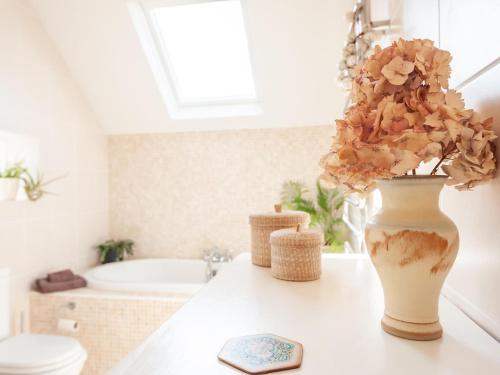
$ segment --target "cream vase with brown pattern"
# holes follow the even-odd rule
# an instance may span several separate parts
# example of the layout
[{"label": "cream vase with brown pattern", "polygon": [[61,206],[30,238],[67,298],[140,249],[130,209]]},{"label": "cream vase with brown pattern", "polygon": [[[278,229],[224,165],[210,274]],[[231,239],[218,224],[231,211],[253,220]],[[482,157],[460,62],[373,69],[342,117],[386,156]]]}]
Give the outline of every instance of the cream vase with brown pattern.
[{"label": "cream vase with brown pattern", "polygon": [[458,252],[459,237],[456,225],[439,209],[439,195],[447,176],[403,176],[388,180],[379,180],[377,185],[382,195],[382,208],[368,223],[365,234],[366,242],[371,259],[378,273],[383,287],[385,300],[385,313],[382,319],[382,326],[385,331],[396,336],[416,340],[433,340],[441,337],[442,331],[438,315],[438,305],[441,288]]}]

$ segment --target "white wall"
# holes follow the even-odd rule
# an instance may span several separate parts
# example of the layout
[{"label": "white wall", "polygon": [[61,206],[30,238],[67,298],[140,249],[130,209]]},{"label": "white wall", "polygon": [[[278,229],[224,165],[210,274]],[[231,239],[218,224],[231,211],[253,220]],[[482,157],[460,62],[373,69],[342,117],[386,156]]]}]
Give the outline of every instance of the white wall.
[{"label": "white wall", "polygon": [[276,128],[311,126],[328,124],[341,115],[346,100],[345,93],[337,86],[336,79],[338,73],[337,66],[348,29],[345,19],[346,12],[352,9],[352,0],[242,0],[247,17],[247,25],[250,48],[253,55],[256,82],[258,86],[264,114],[259,116],[194,120],[171,120],[163,102],[127,8],[127,0],[30,0],[35,8],[95,111],[108,134],[132,134],[237,129]]},{"label": "white wall", "polygon": [[[440,47],[450,51],[453,57],[452,66],[451,87],[458,87],[464,96],[466,107],[473,108],[485,117],[493,116],[495,120],[495,130],[500,136],[500,45],[498,41],[498,18],[500,14],[500,2],[493,0],[411,0],[394,2],[394,9],[401,9],[401,14],[392,16],[403,21],[403,32],[406,37],[425,37],[433,39],[439,43]],[[498,177],[491,183],[468,192],[460,192],[447,187],[442,195],[442,208],[458,225],[461,238],[460,252],[446,284],[446,294],[485,328],[500,340],[500,179]],[[497,161],[500,156],[497,150]]]},{"label": "white wall", "polygon": [[25,135],[37,140],[39,167],[47,178],[67,174],[65,178],[47,188],[58,195],[48,196],[37,202],[0,202],[0,267],[8,267],[11,271],[14,331],[20,331],[20,313],[24,312],[27,320],[27,292],[32,281],[48,272],[68,266],[78,271],[95,262],[96,258],[93,246],[108,236],[108,199],[107,148],[106,139],[94,115],[87,105],[46,33],[28,2],[23,0],[0,0],[0,130]]}]

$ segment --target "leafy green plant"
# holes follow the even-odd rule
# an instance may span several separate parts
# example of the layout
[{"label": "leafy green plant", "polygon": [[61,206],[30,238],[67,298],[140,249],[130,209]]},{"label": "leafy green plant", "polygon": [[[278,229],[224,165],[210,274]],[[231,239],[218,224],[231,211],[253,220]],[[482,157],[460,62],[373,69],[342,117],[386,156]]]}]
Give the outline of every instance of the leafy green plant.
[{"label": "leafy green plant", "polygon": [[44,180],[43,176],[37,173],[37,178],[33,176],[24,165],[23,161],[19,161],[5,168],[4,172],[0,172],[0,178],[14,178],[21,179],[24,183],[24,189],[27,196],[30,201],[36,201],[41,198],[45,194],[54,194],[49,192],[44,189],[47,185],[55,181],[64,177],[65,176],[58,177],[48,180]]},{"label": "leafy green plant", "polygon": [[27,196],[30,201],[36,201],[41,198],[45,194],[54,194],[43,189],[45,186],[59,179],[64,177],[58,177],[48,180],[44,180],[43,176],[39,175],[35,177],[26,170],[25,169],[22,175],[22,178],[24,182],[24,188]]},{"label": "leafy green plant", "polygon": [[0,172],[0,178],[21,178],[21,177],[25,172],[26,174],[26,169],[24,166],[22,161],[13,164],[9,166],[7,166],[3,172]]},{"label": "leafy green plant", "polygon": [[135,244],[132,240],[128,239],[121,240],[109,240],[101,244],[96,247],[99,253],[99,256],[101,263],[108,263],[118,261],[122,261],[126,255],[133,255],[133,249]]},{"label": "leafy green plant", "polygon": [[343,213],[344,197],[342,193],[339,189],[330,189],[324,188],[317,180],[316,187],[316,196],[314,200],[311,193],[303,183],[295,181],[288,181],[283,184],[281,195],[281,202],[284,207],[288,209],[306,212],[311,216],[311,227],[319,228],[324,232],[325,244],[330,252],[342,252],[344,247],[344,241],[345,225],[342,217]]}]

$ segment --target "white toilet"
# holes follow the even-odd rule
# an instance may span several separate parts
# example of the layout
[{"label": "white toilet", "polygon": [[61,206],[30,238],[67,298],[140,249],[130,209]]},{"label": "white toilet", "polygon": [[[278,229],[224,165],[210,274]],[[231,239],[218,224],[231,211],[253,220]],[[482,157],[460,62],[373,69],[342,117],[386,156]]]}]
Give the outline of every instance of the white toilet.
[{"label": "white toilet", "polygon": [[9,295],[9,274],[8,269],[0,268],[0,375],[18,375],[22,374],[39,375],[79,375],[87,357],[87,353],[77,340],[68,337],[48,335],[24,334],[9,337],[10,318]]}]

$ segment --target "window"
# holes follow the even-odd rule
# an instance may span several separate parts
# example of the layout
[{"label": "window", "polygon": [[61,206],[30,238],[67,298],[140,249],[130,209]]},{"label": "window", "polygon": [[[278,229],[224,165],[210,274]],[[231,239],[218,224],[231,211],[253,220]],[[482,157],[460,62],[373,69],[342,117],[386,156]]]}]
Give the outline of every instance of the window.
[{"label": "window", "polygon": [[256,92],[241,3],[237,0],[203,1],[174,0],[142,2],[142,11],[145,22],[135,22],[169,112],[171,118],[197,118],[256,115],[261,113]]}]

